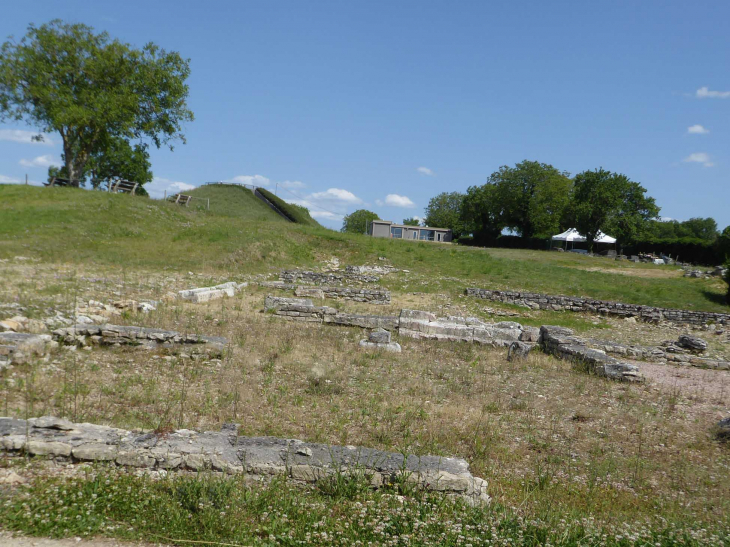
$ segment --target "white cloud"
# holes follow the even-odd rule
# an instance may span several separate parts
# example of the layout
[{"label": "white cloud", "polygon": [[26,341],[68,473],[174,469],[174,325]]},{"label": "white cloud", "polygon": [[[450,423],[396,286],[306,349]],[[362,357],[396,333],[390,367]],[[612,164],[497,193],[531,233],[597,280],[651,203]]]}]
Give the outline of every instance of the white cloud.
[{"label": "white cloud", "polygon": [[191,190],[195,188],[195,186],[187,183],[181,182],[174,182],[168,186],[168,190],[174,190],[175,192],[179,192],[189,190]]},{"label": "white cloud", "polygon": [[23,159],[20,160],[20,165],[27,167],[49,167],[54,165],[58,166],[60,163],[57,158],[52,155],[42,155],[35,158],[31,160]]},{"label": "white cloud", "polygon": [[271,183],[270,179],[261,175],[255,174],[257,175],[239,175],[225,181],[223,182],[231,182],[251,185],[258,186],[267,186]]},{"label": "white cloud", "polygon": [[688,126],[687,132],[690,134],[707,134],[711,132],[700,124],[696,124],[689,127]]},{"label": "white cloud", "polygon": [[376,199],[375,201],[376,205],[381,206],[381,207],[385,205],[386,204],[382,201],[384,200]]},{"label": "white cloud", "polygon": [[22,182],[20,181],[22,180],[2,175],[0,175],[0,184],[14,184]]},{"label": "white cloud", "polygon": [[301,189],[306,187],[306,186],[303,182],[299,181],[290,181],[286,180],[288,181],[279,182],[277,186],[287,189]]},{"label": "white cloud", "polygon": [[310,216],[315,219],[322,220],[339,221],[343,221],[344,215],[334,213],[327,211],[319,211],[315,209],[310,210]]},{"label": "white cloud", "polygon": [[403,196],[396,194],[388,194],[385,199],[385,205],[395,207],[408,208],[412,208],[416,206],[407,196]]},{"label": "white cloud", "polygon": [[32,139],[40,133],[24,130],[0,129],[0,140],[41,145],[52,146],[54,145],[54,141],[50,139],[47,135],[43,135],[43,141],[36,141]]},{"label": "white cloud", "polygon": [[711,160],[709,154],[702,152],[698,152],[691,154],[683,160],[684,162],[695,163],[700,163],[706,167],[711,167],[715,164]]},{"label": "white cloud", "polygon": [[325,191],[312,193],[304,196],[300,199],[292,199],[282,196],[287,202],[306,207],[309,211],[311,216],[316,219],[321,221],[335,223],[341,222],[346,214],[354,209],[358,205],[362,204],[363,200],[347,190],[336,188],[330,188]]},{"label": "white cloud", "polygon": [[349,191],[338,188],[330,188],[323,192],[317,192],[310,195],[308,199],[325,202],[345,204],[358,204],[362,203],[362,200]]},{"label": "white cloud", "polygon": [[730,91],[719,91],[709,90],[707,86],[699,88],[696,92],[696,98],[715,98],[726,99],[730,98]]},{"label": "white cloud", "polygon": [[150,183],[146,183],[144,187],[152,198],[163,198],[167,194],[167,196],[195,188],[194,185],[179,181],[174,181],[170,179],[159,177],[155,177]]},{"label": "white cloud", "polygon": [[429,168],[425,167],[418,167],[416,170],[420,173],[429,176],[435,176],[435,172]]}]

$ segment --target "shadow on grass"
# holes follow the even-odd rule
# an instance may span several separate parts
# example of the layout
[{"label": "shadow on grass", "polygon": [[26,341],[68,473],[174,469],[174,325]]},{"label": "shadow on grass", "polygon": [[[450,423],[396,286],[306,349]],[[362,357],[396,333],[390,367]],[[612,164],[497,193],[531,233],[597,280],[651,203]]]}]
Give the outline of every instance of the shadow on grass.
[{"label": "shadow on grass", "polygon": [[716,292],[704,289],[703,288],[702,292],[705,298],[710,301],[716,304],[728,306],[726,313],[730,313],[730,305],[728,305],[728,298],[726,294]]}]

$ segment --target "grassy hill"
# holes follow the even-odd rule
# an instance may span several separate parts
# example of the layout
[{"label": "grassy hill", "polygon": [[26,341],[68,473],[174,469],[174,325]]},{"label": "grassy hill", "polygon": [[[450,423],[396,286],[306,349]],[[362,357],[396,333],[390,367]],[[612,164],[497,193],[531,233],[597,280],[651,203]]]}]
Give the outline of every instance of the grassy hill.
[{"label": "grassy hill", "polygon": [[255,197],[252,191],[242,186],[232,185],[205,185],[185,193],[201,200],[194,200],[188,206],[198,211],[207,210],[207,201],[201,201],[208,198],[210,205],[209,214],[216,216],[234,217],[250,221],[258,221],[287,222],[259,199]]},{"label": "grassy hill", "polygon": [[0,184],[0,259],[20,255],[61,262],[93,262],[131,268],[226,273],[265,273],[284,267],[317,267],[335,255],[344,264],[360,264],[386,257],[395,266],[408,269],[426,280],[410,287],[403,278],[382,280],[390,288],[413,291],[461,293],[466,285],[584,296],[642,304],[714,311],[729,311],[723,300],[724,284],[721,280],[683,279],[677,268],[620,262],[565,253],[499,249],[482,249],[430,243],[379,239],[357,234],[345,234],[316,226],[287,223],[246,190],[234,186],[206,187],[196,190],[193,195],[211,198],[211,211],[181,207],[171,203],[145,198],[66,188],[44,188]]}]

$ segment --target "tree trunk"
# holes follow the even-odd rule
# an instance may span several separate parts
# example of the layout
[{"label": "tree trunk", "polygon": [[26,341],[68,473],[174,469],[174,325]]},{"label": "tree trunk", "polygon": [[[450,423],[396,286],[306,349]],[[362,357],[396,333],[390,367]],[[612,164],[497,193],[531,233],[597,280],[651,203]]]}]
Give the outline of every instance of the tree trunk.
[{"label": "tree trunk", "polygon": [[67,136],[67,134],[61,131],[63,141],[64,159],[64,166],[71,186],[78,187],[79,183],[77,176],[75,162],[72,147]]}]

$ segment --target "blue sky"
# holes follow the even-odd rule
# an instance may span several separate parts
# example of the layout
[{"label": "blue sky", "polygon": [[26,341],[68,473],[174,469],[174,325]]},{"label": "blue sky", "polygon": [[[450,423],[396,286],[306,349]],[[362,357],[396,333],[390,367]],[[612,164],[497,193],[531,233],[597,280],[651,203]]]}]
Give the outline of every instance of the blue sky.
[{"label": "blue sky", "polygon": [[[546,162],[573,173],[599,167],[623,173],[644,185],[662,208],[662,216],[683,220],[695,216],[713,216],[722,228],[730,224],[730,1],[495,2],[351,1],[162,2],[36,1],[4,4],[0,38],[23,35],[29,22],[39,24],[55,18],[85,23],[139,47],[150,40],[191,59],[190,105],[197,119],[186,127],[187,144],[151,152],[156,179],[150,188],[154,196],[207,181],[234,180],[278,187],[280,196],[305,203],[324,225],[338,228],[343,214],[365,206],[389,221],[421,215],[431,196],[480,184],[497,168],[527,159]],[[27,138],[28,126],[0,126],[0,182],[44,180],[48,164],[60,161],[59,139],[51,136],[51,144],[31,144]]]}]

